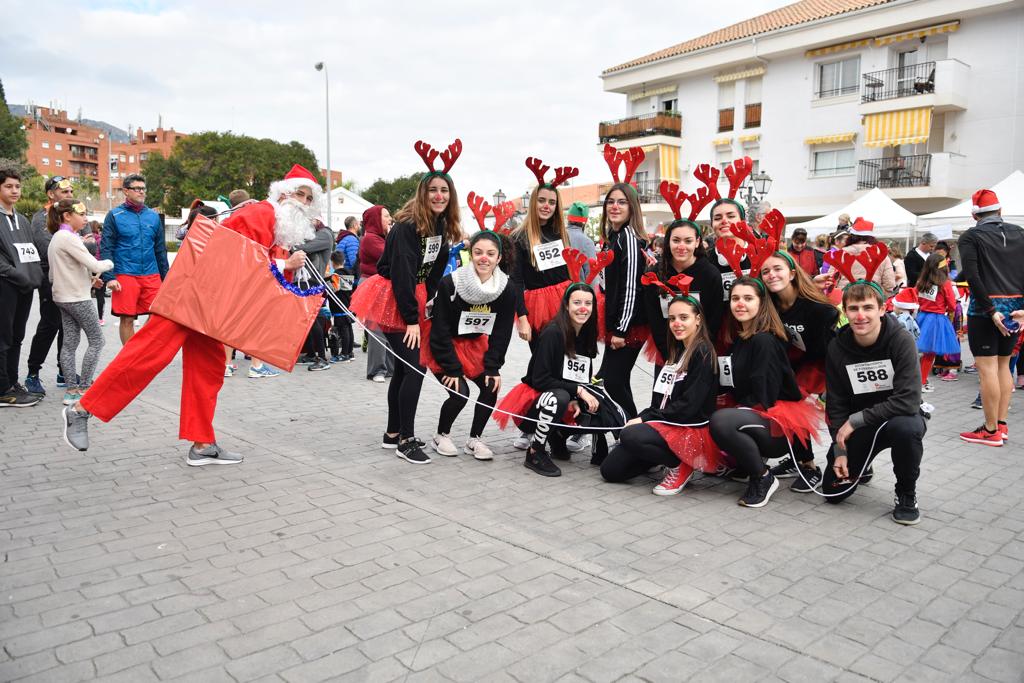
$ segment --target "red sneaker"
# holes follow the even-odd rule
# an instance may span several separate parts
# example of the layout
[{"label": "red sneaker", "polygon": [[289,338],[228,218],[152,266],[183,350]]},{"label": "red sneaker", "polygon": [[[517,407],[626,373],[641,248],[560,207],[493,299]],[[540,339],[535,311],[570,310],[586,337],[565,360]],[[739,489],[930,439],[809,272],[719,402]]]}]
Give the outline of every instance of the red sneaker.
[{"label": "red sneaker", "polygon": [[997,430],[1001,437],[1004,442],[1009,440],[1008,433],[1008,425],[1005,423],[999,423]]},{"label": "red sneaker", "polygon": [[653,494],[663,496],[675,495],[681,492],[694,473],[694,469],[685,463],[681,463],[677,467],[669,469],[663,481],[653,488]]},{"label": "red sneaker", "polygon": [[983,424],[973,431],[960,433],[960,438],[967,442],[981,444],[989,446],[1000,447],[1003,445],[1003,438],[1001,433],[998,429],[993,432],[989,432]]}]

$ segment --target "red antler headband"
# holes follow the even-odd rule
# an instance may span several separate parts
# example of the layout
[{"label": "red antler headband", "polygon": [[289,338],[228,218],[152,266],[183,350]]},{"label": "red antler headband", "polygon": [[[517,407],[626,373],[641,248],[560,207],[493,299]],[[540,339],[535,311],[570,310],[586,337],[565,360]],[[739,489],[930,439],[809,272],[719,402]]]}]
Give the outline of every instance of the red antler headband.
[{"label": "red antler headband", "polygon": [[[571,283],[567,289],[565,296],[567,297],[574,287],[581,285],[591,285],[599,273],[607,267],[614,259],[614,253],[610,251],[604,251],[599,253],[596,258],[589,259],[579,250],[572,248],[563,248],[562,255],[569,272]],[[589,271],[585,279],[581,276],[583,266],[589,264]]]},{"label": "red antler headband", "polygon": [[778,247],[779,241],[771,236],[761,237],[755,235],[753,230],[743,221],[729,225],[732,234],[747,243],[746,253],[750,261],[750,272],[752,277],[758,277],[761,267],[767,258],[774,254]]},{"label": "red antler headband", "polygon": [[[835,267],[849,282],[848,286],[855,284],[866,284],[874,288],[884,300],[885,295],[880,285],[871,280],[879,267],[888,255],[888,247],[882,243],[875,243],[855,256],[843,250],[835,250],[824,255],[824,261]],[[865,275],[861,278],[857,278],[853,271],[853,265],[858,263],[865,268]]]},{"label": "red antler headband", "polygon": [[699,303],[695,298],[690,295],[690,288],[693,278],[684,274],[678,274],[669,279],[667,283],[661,281],[655,272],[649,271],[642,276],[641,280],[641,284],[646,285],[652,285],[656,286],[673,298],[682,297],[686,299],[699,308]]},{"label": "red antler headband", "polygon": [[485,220],[492,207],[486,201],[483,197],[471,191],[467,197],[467,203],[473,214],[481,230],[486,230]]},{"label": "red antler headband", "polygon": [[[631,147],[619,151],[610,144],[606,144],[603,151],[604,158],[611,172],[613,179],[616,183],[632,184],[633,175],[645,158],[645,153],[641,147]],[[621,180],[619,174],[619,167],[625,163],[625,172]]]},{"label": "red antler headband", "polygon": [[[444,152],[439,152],[430,145],[420,140],[415,143],[414,148],[428,168],[428,172],[424,177],[424,180],[436,175],[448,177],[449,172],[462,153],[463,146],[461,139],[456,138],[447,148]],[[443,165],[443,169],[439,170],[434,168],[434,163],[439,155]]]},{"label": "red antler headband", "polygon": [[514,202],[507,201],[499,204],[493,207],[492,211],[495,218],[495,224],[493,230],[502,234],[509,234],[511,229],[504,226],[509,219],[513,217],[516,211]]},{"label": "red antler headband", "polygon": [[725,170],[725,174],[729,181],[730,187],[728,195],[728,199],[735,199],[736,195],[746,179],[752,172],[752,159],[748,156],[734,160]]},{"label": "red antler headband", "polygon": [[[507,228],[503,228],[504,224],[515,214],[515,208],[513,202],[505,202],[492,208],[488,202],[481,196],[471,191],[467,197],[467,203],[473,214],[481,230],[506,235],[511,231]],[[485,223],[487,214],[493,211],[495,218],[495,224],[492,230],[487,228]]]},{"label": "red antler headband", "polygon": [[579,169],[575,167],[563,166],[555,169],[555,175],[551,182],[545,181],[545,176],[550,166],[543,164],[541,159],[533,157],[528,157],[525,162],[527,167],[532,171],[538,182],[538,187],[542,187],[553,190],[568,180],[579,175]]}]

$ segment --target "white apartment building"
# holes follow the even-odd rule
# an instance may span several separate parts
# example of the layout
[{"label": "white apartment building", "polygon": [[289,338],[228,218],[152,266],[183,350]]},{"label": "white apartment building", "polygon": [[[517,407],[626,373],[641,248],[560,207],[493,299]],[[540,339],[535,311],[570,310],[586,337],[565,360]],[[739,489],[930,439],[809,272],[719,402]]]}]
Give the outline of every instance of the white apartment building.
[{"label": "white apartment building", "polygon": [[[687,192],[699,186],[691,174],[697,163],[724,165],[746,154],[773,179],[767,199],[791,220],[814,218],[839,209],[875,186],[917,215],[942,209],[1024,167],[1024,4],[1021,0],[805,0],[603,71],[603,89],[625,95],[626,118],[599,124],[600,145],[643,146],[648,154],[636,177],[649,227],[671,216],[657,192],[661,179],[679,182]],[[728,189],[723,173],[721,193]]]}]

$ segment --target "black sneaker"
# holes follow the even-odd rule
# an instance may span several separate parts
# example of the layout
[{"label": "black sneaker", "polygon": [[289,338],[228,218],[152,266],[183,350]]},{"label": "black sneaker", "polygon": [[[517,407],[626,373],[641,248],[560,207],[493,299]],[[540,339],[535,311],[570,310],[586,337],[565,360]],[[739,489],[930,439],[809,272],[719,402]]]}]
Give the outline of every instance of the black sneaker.
[{"label": "black sneaker", "polygon": [[4,394],[0,395],[0,407],[10,407],[21,408],[34,406],[42,400],[42,397],[36,394],[30,394],[18,385],[12,385]]},{"label": "black sneaker", "polygon": [[816,465],[812,470],[801,467],[799,472],[790,487],[791,491],[799,493],[809,493],[817,489],[822,480],[822,471]]},{"label": "black sneaker", "polygon": [[308,354],[303,354],[297,359],[296,364],[303,365],[311,365],[316,361],[316,357]]},{"label": "black sneaker", "polygon": [[568,447],[568,442],[564,441],[560,442],[552,437],[549,441],[551,445],[551,457],[556,460],[565,461],[569,461],[571,458],[571,454]]},{"label": "black sneaker", "polygon": [[309,371],[318,371],[329,370],[331,367],[330,363],[325,359],[321,358],[316,358],[314,362],[306,368]]},{"label": "black sneaker", "polygon": [[797,465],[791,456],[788,456],[783,459],[775,466],[770,469],[771,474],[778,479],[795,478],[799,478],[797,472]]},{"label": "black sneaker", "polygon": [[31,374],[26,376],[25,381],[25,388],[28,393],[41,396],[45,396],[46,392],[38,375],[39,374]]},{"label": "black sneaker", "polygon": [[398,448],[399,442],[399,435],[390,436],[386,433],[382,436],[381,443],[381,448],[385,449],[389,449],[393,450]]},{"label": "black sneaker", "polygon": [[556,477],[561,476],[562,472],[551,460],[547,453],[544,449],[538,449],[531,445],[530,449],[527,452],[524,463],[525,467],[543,476],[552,477]]},{"label": "black sneaker", "polygon": [[919,523],[920,519],[920,512],[918,507],[915,493],[897,493],[894,502],[894,509],[892,513],[893,520],[897,523],[905,525],[915,525]]},{"label": "black sneaker", "polygon": [[873,478],[873,464],[868,466],[863,475],[860,477],[859,482],[861,484],[866,484],[870,483]]},{"label": "black sneaker", "polygon": [[397,446],[396,455],[401,458],[413,464],[429,464],[432,460],[422,449],[424,443],[415,438],[411,438]]},{"label": "black sneaker", "polygon": [[779,486],[778,480],[769,471],[759,478],[749,480],[747,490],[743,497],[738,501],[739,505],[752,508],[760,508],[767,504],[771,497],[777,490]]},{"label": "black sneaker", "polygon": [[593,435],[591,443],[591,457],[590,464],[596,466],[601,466],[608,455],[609,450],[605,433]]}]

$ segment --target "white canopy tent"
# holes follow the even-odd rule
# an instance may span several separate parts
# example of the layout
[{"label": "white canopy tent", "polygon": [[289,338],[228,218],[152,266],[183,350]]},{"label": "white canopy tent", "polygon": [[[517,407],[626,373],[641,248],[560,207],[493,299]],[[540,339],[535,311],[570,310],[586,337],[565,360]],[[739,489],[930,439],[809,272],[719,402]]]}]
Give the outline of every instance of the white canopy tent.
[{"label": "white canopy tent", "polygon": [[916,215],[900,206],[877,187],[843,208],[817,219],[801,223],[788,224],[786,233],[791,234],[793,229],[804,228],[807,232],[810,240],[819,235],[835,232],[840,214],[848,214],[853,222],[859,216],[874,223],[875,236],[883,238],[905,238],[912,233],[919,220]]},{"label": "white canopy tent", "polygon": [[[359,195],[343,187],[336,187],[330,192],[331,212],[332,231],[336,233],[344,227],[344,222],[349,216],[353,216],[360,220],[364,211],[374,205]],[[326,205],[328,199],[325,195],[321,201],[321,220],[326,221],[327,216]]]},{"label": "white canopy tent", "polygon": [[[972,200],[968,198],[955,206],[919,217],[918,230],[928,230],[937,234],[968,228],[976,224],[971,214]],[[1008,222],[1020,224],[1024,221],[1024,173],[1020,170],[1016,170],[1007,177],[990,188],[999,197],[1003,217]]]}]

